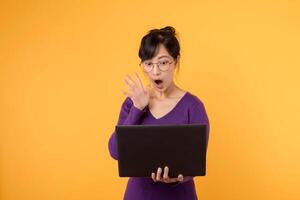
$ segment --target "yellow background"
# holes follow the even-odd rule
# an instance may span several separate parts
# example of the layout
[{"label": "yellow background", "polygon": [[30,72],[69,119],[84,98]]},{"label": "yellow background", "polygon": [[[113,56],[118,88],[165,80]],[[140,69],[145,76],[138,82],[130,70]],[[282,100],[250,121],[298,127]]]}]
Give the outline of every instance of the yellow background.
[{"label": "yellow background", "polygon": [[300,175],[299,82],[300,22],[299,1],[260,1],[168,1],[70,1],[1,1],[0,6],[0,167],[0,200],[75,200],[122,199],[127,179],[118,177],[117,162],[110,157],[108,150],[108,140],[117,122],[121,104],[125,97],[122,93],[122,89],[127,89],[123,79],[127,73],[133,77],[133,72],[138,71],[145,85],[147,81],[138,65],[139,59],[137,55],[140,39],[148,30],[171,25],[177,29],[182,51],[181,67],[175,79],[179,86],[195,94],[204,102],[211,124],[211,128],[207,159],[207,176],[194,178],[199,199],[208,200],[262,200],[266,199],[279,200],[293,200],[300,199],[299,185]]}]

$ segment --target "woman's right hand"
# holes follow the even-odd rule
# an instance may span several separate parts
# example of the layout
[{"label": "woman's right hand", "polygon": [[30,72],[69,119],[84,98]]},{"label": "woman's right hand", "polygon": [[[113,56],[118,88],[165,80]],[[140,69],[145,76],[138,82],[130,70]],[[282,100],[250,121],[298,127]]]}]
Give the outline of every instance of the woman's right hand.
[{"label": "woman's right hand", "polygon": [[135,71],[135,75],[137,80],[137,84],[133,81],[129,75],[126,76],[124,80],[125,82],[129,87],[130,92],[123,91],[123,95],[124,94],[129,97],[130,97],[133,102],[134,106],[141,110],[142,110],[149,104],[150,94],[150,85],[147,85],[145,90],[144,90],[141,79],[139,77],[137,73]]}]

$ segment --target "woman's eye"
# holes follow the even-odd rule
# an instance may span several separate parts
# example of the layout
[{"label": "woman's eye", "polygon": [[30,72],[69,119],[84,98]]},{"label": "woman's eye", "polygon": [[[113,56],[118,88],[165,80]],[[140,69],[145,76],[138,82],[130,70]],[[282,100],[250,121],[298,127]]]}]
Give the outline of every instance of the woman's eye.
[{"label": "woman's eye", "polygon": [[168,64],[168,61],[161,61],[160,64],[164,65]]}]

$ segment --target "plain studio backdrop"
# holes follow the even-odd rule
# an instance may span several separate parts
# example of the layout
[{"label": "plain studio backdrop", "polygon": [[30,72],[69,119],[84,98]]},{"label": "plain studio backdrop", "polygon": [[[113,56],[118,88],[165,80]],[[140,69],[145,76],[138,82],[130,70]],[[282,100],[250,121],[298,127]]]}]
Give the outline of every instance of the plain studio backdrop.
[{"label": "plain studio backdrop", "polygon": [[293,200],[300,199],[299,183],[300,179],[299,91],[300,59],[300,1],[275,0],[245,1],[232,0],[222,1],[132,1],[61,1],[1,1],[0,6],[0,185],[0,200],[75,200],[122,199],[128,179],[118,177],[117,162],[110,157],[108,149],[108,140],[114,130],[122,103],[125,98],[121,91],[128,89],[123,81],[126,74],[133,76],[136,70],[141,77],[144,85],[148,82],[138,65],[139,59],[137,55],[140,39],[151,29],[171,25],[177,29],[182,51],[179,73],[176,76],[176,82],[180,87],[197,95],[205,104],[211,127],[207,156],[207,176],[194,178],[199,200],[265,200]]}]

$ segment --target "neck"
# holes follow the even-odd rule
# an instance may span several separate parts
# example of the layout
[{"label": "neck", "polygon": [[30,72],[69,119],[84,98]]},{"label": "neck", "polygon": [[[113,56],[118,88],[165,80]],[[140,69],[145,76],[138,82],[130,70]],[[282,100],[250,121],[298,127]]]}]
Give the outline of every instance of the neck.
[{"label": "neck", "polygon": [[170,86],[163,91],[160,91],[154,90],[154,96],[158,99],[164,99],[169,97],[173,95],[171,94],[174,94],[178,88],[174,83],[173,81]]}]

